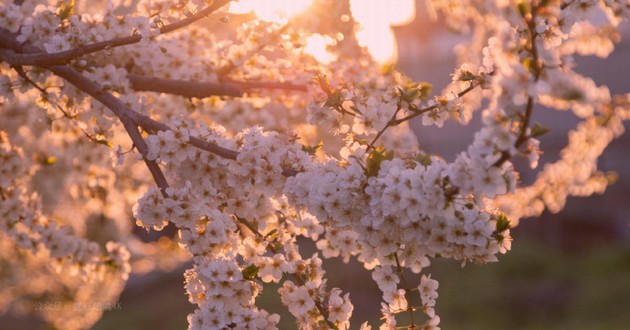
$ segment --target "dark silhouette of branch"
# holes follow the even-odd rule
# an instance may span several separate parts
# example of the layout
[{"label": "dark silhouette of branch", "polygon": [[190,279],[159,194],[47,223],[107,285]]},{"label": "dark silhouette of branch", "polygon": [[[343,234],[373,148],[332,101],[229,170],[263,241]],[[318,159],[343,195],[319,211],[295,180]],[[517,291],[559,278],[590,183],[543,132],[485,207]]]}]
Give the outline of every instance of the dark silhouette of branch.
[{"label": "dark silhouette of branch", "polygon": [[[162,172],[157,163],[146,159],[147,148],[146,143],[138,131],[137,125],[150,132],[172,130],[172,128],[145,115],[134,111],[126,107],[120,100],[110,93],[102,89],[102,87],[68,66],[62,65],[54,66],[48,63],[40,67],[46,68],[87,94],[95,98],[109,109],[120,119],[133,142],[142,155],[156,183],[164,193],[168,184]],[[20,67],[12,62],[18,55],[40,53],[41,49],[29,44],[21,44],[16,41],[16,34],[0,26],[0,60],[7,62],[15,67]],[[196,137],[190,137],[189,144],[227,159],[236,160],[238,155],[237,151],[221,147],[215,144]],[[279,83],[242,82],[248,88],[279,88],[284,87],[298,90],[307,89],[298,85]],[[296,175],[296,171],[289,169],[284,169],[282,173],[286,176]]]},{"label": "dark silhouette of branch", "polygon": [[127,78],[130,82],[133,89],[137,91],[147,91],[164,93],[182,96],[192,98],[203,98],[213,96],[224,96],[241,97],[247,91],[257,89],[279,89],[304,92],[308,90],[306,85],[302,85],[284,82],[243,81],[230,80],[221,82],[198,82],[183,80],[167,79],[128,73]]},{"label": "dark silhouette of branch", "polygon": [[230,96],[239,97],[243,95],[243,90],[238,84],[234,83],[197,82],[181,80],[168,79],[158,78],[134,74],[127,75],[133,89],[137,91],[148,91],[172,94],[192,98],[203,98],[211,96]]},{"label": "dark silhouette of branch", "polygon": [[261,89],[277,89],[304,92],[308,90],[306,85],[300,84],[296,84],[285,82],[275,82],[253,81],[243,81],[229,80],[225,80],[226,83],[232,83],[237,85],[244,90]]},{"label": "dark silhouette of branch", "polygon": [[143,159],[149,170],[154,180],[165,196],[168,183],[159,165],[153,160],[147,159],[148,147],[138,129],[138,125],[129,113],[129,109],[120,100],[110,93],[102,90],[102,87],[68,66],[54,66],[47,68],[52,72],[85,93],[95,98],[113,112],[120,120],[135,146],[142,155]]},{"label": "dark silhouette of branch", "polygon": [[[148,116],[136,112],[130,109],[127,109],[121,101],[110,93],[102,90],[101,86],[92,81],[73,69],[67,66],[51,66],[47,65],[43,68],[47,68],[57,75],[63,78],[76,87],[86,93],[98,100],[113,112],[117,116],[122,119],[121,115],[130,119],[145,130],[153,132],[159,131],[172,130],[169,126],[154,120]],[[37,47],[27,44],[22,45],[17,42],[15,33],[0,27],[0,60],[11,63],[7,59],[19,53],[36,53],[42,51]],[[229,149],[223,148],[215,144],[191,136],[190,143],[199,148],[229,159],[236,159],[238,152]]]},{"label": "dark silhouette of branch", "polygon": [[[12,65],[31,65],[44,67],[49,66],[65,64],[69,61],[87,54],[122,46],[133,44],[140,42],[142,37],[139,35],[133,35],[84,45],[64,51],[55,53],[47,53],[41,50],[38,52],[31,52],[15,54],[10,58],[2,58]],[[159,29],[159,34],[165,34],[176,30],[191,24],[207,16],[226,4],[232,0],[215,0],[213,4],[184,19],[164,26]],[[7,47],[0,40],[0,47],[5,48],[13,48]]]}]

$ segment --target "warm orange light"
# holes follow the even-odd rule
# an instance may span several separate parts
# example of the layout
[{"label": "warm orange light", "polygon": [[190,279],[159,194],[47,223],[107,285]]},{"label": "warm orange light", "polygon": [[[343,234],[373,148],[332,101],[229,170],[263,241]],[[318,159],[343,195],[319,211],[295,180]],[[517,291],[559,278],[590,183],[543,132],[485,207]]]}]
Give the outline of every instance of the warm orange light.
[{"label": "warm orange light", "polygon": [[230,12],[237,13],[246,13],[253,12],[260,18],[266,21],[285,23],[289,17],[293,16],[307,9],[312,4],[312,0],[241,0],[230,4]]},{"label": "warm orange light", "polygon": [[352,14],[356,21],[360,24],[360,28],[357,34],[357,38],[362,45],[367,47],[374,58],[379,62],[384,63],[396,61],[397,53],[397,44],[391,26],[394,25],[403,25],[411,21],[415,16],[415,5],[414,0],[395,0],[391,1],[371,0],[350,0]]},{"label": "warm orange light", "polygon": [[[381,63],[392,62],[396,60],[397,47],[391,26],[404,24],[415,18],[415,0],[394,0],[390,1],[374,0],[350,0],[352,14],[360,26],[357,37],[362,46],[366,46],[374,58]],[[260,19],[281,23],[287,22],[290,17],[304,11],[312,4],[312,0],[241,0],[231,5],[230,11],[236,13],[245,13],[254,12]],[[324,63],[329,62],[335,58],[325,50],[326,45],[334,42],[319,35],[308,37],[304,51],[314,56]]]},{"label": "warm orange light", "polygon": [[333,61],[336,57],[326,49],[328,45],[334,44],[336,42],[332,38],[323,36],[319,34],[314,34],[306,39],[306,44],[305,42],[304,52],[313,56],[320,62],[324,64],[327,64]]}]

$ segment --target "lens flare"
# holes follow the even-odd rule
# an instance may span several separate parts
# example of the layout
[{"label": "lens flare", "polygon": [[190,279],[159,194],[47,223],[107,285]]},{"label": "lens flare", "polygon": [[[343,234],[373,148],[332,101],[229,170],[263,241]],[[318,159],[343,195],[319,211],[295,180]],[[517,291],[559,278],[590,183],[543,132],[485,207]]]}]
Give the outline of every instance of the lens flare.
[{"label": "lens flare", "polygon": [[397,0],[393,1],[365,0],[350,0],[352,14],[355,19],[360,25],[357,35],[360,44],[367,47],[374,59],[382,63],[395,62],[397,58],[397,46],[395,37],[391,28],[394,25],[404,25],[414,19],[415,15],[415,4],[413,0]]},{"label": "lens flare", "polygon": [[321,34],[315,34],[306,38],[306,43],[304,48],[304,52],[313,56],[320,62],[324,64],[327,64],[335,60],[336,56],[335,56],[326,49],[327,46],[333,44],[335,42],[332,38],[320,35]]},{"label": "lens flare", "polygon": [[284,23],[291,17],[305,10],[312,4],[312,0],[241,0],[230,5],[230,12],[243,14],[253,12],[260,18],[266,21]]},{"label": "lens flare", "polygon": [[[361,45],[367,47],[369,51],[376,60],[382,63],[395,62],[397,55],[397,44],[391,26],[406,24],[415,17],[415,0],[395,0],[391,1],[373,0],[350,0],[351,10],[354,18],[360,26],[357,33],[357,37]],[[301,13],[312,4],[312,0],[242,0],[231,5],[230,11],[234,13],[248,13],[253,12],[260,18],[267,21],[286,23],[291,16]],[[320,35],[315,35],[308,38],[304,51],[312,55],[324,63],[332,61],[335,57],[326,51],[326,47],[331,41]]]}]

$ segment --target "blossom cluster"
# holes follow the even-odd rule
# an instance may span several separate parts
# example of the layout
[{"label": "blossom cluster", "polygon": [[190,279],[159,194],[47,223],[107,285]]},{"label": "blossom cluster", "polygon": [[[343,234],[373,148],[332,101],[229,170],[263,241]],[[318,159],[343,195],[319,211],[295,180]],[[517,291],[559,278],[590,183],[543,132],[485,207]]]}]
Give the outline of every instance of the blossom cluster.
[{"label": "blossom cluster", "polygon": [[[451,86],[434,94],[429,83],[413,81],[391,68],[381,68],[357,42],[349,1],[315,0],[310,11],[281,23],[230,16],[240,24],[220,19],[227,27],[187,26],[217,12],[228,1],[146,1],[140,1],[132,14],[118,15],[125,2],[109,1],[101,11],[78,12],[84,8],[71,2],[57,7],[41,0],[0,6],[0,243],[4,248],[30,252],[14,256],[0,251],[0,258],[13,261],[20,257],[24,268],[64,284],[39,291],[51,294],[74,292],[78,304],[107,290],[101,301],[114,301],[130,274],[151,271],[153,264],[169,268],[188,260],[184,290],[197,309],[188,316],[189,329],[278,329],[281,317],[258,306],[256,300],[267,283],[277,283],[280,300],[302,329],[348,329],[354,308],[348,292],[327,285],[324,258],[357,259],[371,274],[382,293],[383,330],[400,327],[398,314],[411,313],[409,328],[437,329],[441,318],[436,314],[439,282],[426,272],[434,258],[448,258],[464,264],[494,262],[511,248],[510,230],[521,218],[562,209],[568,195],[586,196],[604,190],[610,179],[597,170],[597,159],[612,139],[624,133],[623,121],[630,119],[630,96],[612,96],[607,88],[574,71],[573,55],[607,56],[614,48],[618,24],[630,14],[628,1],[446,1],[427,0],[431,10],[445,16],[450,26],[463,32],[472,30],[470,43],[457,49],[462,63],[454,72]],[[512,160],[523,156],[534,169],[542,152],[538,139],[547,129],[531,122],[533,111],[571,110],[583,122],[569,134],[569,143],[557,162],[545,166],[532,186],[523,186]],[[450,161],[425,151],[410,129],[410,121],[441,127],[449,120],[465,125],[477,114],[483,123],[467,148]],[[78,313],[64,309],[64,313],[35,310],[59,328],[88,329],[103,312]],[[329,37],[336,60],[324,66],[304,52],[302,41],[315,33]],[[28,280],[11,273],[20,290],[0,293],[10,301],[32,293]],[[163,235],[156,244],[140,242],[131,224]],[[297,236],[312,240],[318,251],[308,256],[301,254]],[[222,87],[202,95],[176,91],[182,85],[204,89]],[[415,282],[405,278],[407,269],[414,273]],[[424,318],[416,324],[412,314],[419,312]],[[57,273],[46,267],[51,259]]]}]

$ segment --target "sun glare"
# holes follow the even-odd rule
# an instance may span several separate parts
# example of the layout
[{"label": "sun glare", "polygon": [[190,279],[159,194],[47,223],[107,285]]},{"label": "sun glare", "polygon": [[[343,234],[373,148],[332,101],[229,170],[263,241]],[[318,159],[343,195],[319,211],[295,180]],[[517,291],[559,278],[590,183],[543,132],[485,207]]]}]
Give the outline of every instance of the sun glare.
[{"label": "sun glare", "polygon": [[395,62],[397,58],[397,46],[395,37],[391,28],[394,25],[403,25],[411,21],[415,16],[415,7],[414,0],[397,0],[393,1],[365,0],[350,0],[352,14],[355,19],[360,25],[357,35],[358,40],[362,45],[367,47],[374,58],[381,63],[391,62]]},{"label": "sun glare", "polygon": [[230,12],[243,14],[246,13],[253,12],[260,18],[267,21],[282,23],[286,22],[288,18],[297,14],[307,9],[312,4],[312,0],[241,0],[230,4]]},{"label": "sun glare", "polygon": [[326,49],[328,45],[334,44],[335,41],[332,38],[320,35],[321,34],[315,34],[306,38],[306,44],[304,48],[304,52],[313,56],[320,62],[324,64],[327,64],[333,61],[336,57]]},{"label": "sun glare", "polygon": [[[397,44],[391,26],[406,24],[415,17],[415,0],[395,0],[386,2],[381,0],[350,0],[352,14],[360,26],[357,33],[357,37],[361,45],[367,47],[375,60],[382,63],[395,62],[397,57]],[[304,11],[312,4],[312,0],[241,0],[231,5],[230,11],[234,13],[246,13],[253,12],[259,17],[264,20],[282,23],[286,22],[290,17]],[[308,38],[304,51],[314,56],[319,60],[325,63],[332,61],[335,57],[326,51],[326,45],[332,42],[319,34]]]}]

